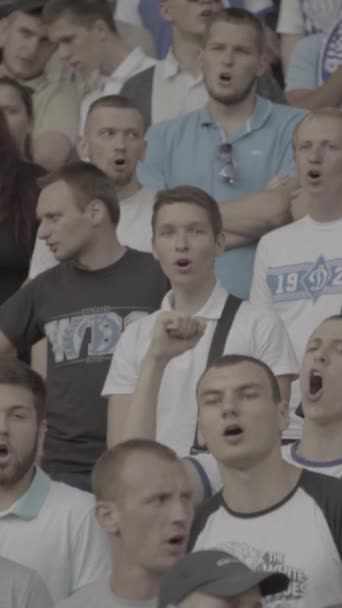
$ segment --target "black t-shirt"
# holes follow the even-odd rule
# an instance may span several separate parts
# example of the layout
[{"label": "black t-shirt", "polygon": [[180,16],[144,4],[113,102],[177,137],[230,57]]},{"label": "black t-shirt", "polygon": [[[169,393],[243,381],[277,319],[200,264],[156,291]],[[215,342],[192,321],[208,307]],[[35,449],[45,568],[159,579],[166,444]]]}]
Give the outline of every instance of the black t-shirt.
[{"label": "black t-shirt", "polygon": [[89,472],[100,454],[105,448],[106,416],[106,400],[100,396],[115,346],[124,328],[135,320],[158,309],[168,287],[167,279],[156,262],[150,254],[128,249],[121,259],[109,267],[96,271],[79,270],[72,262],[65,262],[39,275],[19,291],[0,308],[0,329],[17,348],[26,348],[46,335],[48,340],[47,409],[48,432],[45,444],[44,466],[49,471]]},{"label": "black t-shirt", "polygon": [[[13,223],[11,220],[7,219],[0,221],[0,304],[6,301],[21,285],[27,277],[28,273],[30,260],[34,245],[38,223],[32,209],[28,211],[32,216],[30,219],[32,232],[31,237],[31,241],[25,245],[16,239]],[[17,193],[22,187],[26,193],[30,188],[38,199],[39,189],[37,179],[45,174],[45,170],[37,165],[27,162],[22,162],[20,166],[20,182],[17,186]]]}]

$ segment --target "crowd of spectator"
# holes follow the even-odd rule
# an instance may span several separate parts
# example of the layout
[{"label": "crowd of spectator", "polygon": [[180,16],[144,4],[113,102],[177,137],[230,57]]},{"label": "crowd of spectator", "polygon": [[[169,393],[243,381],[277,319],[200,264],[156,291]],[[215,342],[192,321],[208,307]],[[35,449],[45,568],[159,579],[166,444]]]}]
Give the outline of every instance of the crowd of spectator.
[{"label": "crowd of spectator", "polygon": [[0,0],[0,607],[9,608],[342,608],[342,0]]}]

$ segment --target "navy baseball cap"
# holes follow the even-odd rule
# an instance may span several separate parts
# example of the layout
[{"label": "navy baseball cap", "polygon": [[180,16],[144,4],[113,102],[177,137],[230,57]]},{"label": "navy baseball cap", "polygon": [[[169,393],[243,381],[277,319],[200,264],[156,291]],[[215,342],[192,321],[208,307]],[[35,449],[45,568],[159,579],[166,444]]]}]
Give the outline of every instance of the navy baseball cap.
[{"label": "navy baseball cap", "polygon": [[287,590],[290,580],[285,574],[276,572],[253,571],[233,556],[223,551],[217,550],[203,550],[188,554],[177,562],[162,578],[158,603],[158,608],[165,608],[170,604],[176,604],[184,599],[193,592],[197,592],[216,597],[228,598],[248,591],[257,585],[260,589],[262,596],[275,594]]}]

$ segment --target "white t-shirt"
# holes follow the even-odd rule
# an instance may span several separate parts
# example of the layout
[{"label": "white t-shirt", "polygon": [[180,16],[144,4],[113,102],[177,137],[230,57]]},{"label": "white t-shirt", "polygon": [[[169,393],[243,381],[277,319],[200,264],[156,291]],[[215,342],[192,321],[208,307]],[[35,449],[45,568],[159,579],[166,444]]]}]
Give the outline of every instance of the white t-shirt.
[{"label": "white t-shirt", "polygon": [[[308,215],[300,220],[271,232],[262,237],[258,245],[256,253],[250,299],[255,304],[273,310],[280,316],[287,330],[295,350],[299,362],[301,362],[307,341],[313,330],[328,316],[340,313],[342,304],[342,251],[341,247],[342,231],[342,220],[331,222],[316,222]],[[293,384],[291,407],[291,425],[286,436],[300,438],[302,420],[293,414],[301,399],[298,381]]]},{"label": "white t-shirt", "polygon": [[102,76],[99,88],[85,96],[81,104],[80,117],[79,134],[83,135],[85,123],[88,111],[91,105],[95,100],[107,95],[111,95],[118,94],[127,80],[136,74],[156,64],[156,61],[145,54],[141,48],[137,47],[129,53],[129,54],[113,73],[107,77]]},{"label": "white t-shirt", "polygon": [[[155,192],[149,188],[144,186],[137,193],[126,199],[119,201],[120,207],[120,219],[117,231],[118,238],[121,243],[131,248],[151,253],[152,233],[151,221],[154,202]],[[45,242],[37,237],[31,260],[29,272],[29,278],[33,279],[39,274],[57,265],[58,262]]]},{"label": "white t-shirt", "polygon": [[129,601],[129,600],[122,598],[112,592],[109,579],[108,578],[85,586],[69,598],[59,604],[56,608],[156,608],[156,600]]},{"label": "white t-shirt", "polygon": [[280,594],[266,598],[266,606],[294,608],[319,608],[342,603],[342,483],[338,479],[304,470],[295,489],[280,502],[260,512],[252,513],[237,513],[232,511],[224,500],[221,492],[210,499],[200,508],[195,520],[192,533],[192,544],[194,551],[212,548],[218,548],[226,551],[235,556],[251,568],[266,571],[284,572],[290,579],[289,589]]},{"label": "white t-shirt", "polygon": [[0,513],[0,555],[37,571],[45,583],[55,603],[60,602],[84,585],[109,575],[111,571],[111,552],[110,541],[96,520],[94,498],[91,494],[58,482],[54,482],[38,468],[35,477],[27,493],[14,505],[8,511]]},{"label": "white t-shirt", "polygon": [[[206,329],[201,339],[194,348],[171,360],[166,367],[159,390],[156,439],[172,448],[181,456],[188,455],[193,444],[197,419],[196,384],[206,366],[208,354],[217,322],[221,315],[227,296],[226,290],[218,282],[207,302],[196,315],[206,320]],[[237,312],[223,353],[231,353],[251,355],[266,362],[276,375],[297,374],[297,361],[285,329],[277,315],[252,305],[248,302],[243,302]],[[149,345],[154,324],[160,312],[158,311],[132,324],[123,332],[116,347],[102,394],[106,396],[117,394],[134,394],[142,361]],[[164,298],[161,310],[171,310],[169,293]]]},{"label": "white t-shirt", "polygon": [[1,608],[52,608],[53,605],[52,600],[40,576],[34,571],[7,559],[0,557],[0,604]]},{"label": "white t-shirt", "polygon": [[[323,474],[335,477],[342,478],[342,458],[333,461],[323,462],[309,460],[303,457],[298,453],[299,441],[282,446],[282,457],[291,464],[300,468],[305,468],[312,471]],[[341,447],[341,454],[342,452],[342,445]]]}]

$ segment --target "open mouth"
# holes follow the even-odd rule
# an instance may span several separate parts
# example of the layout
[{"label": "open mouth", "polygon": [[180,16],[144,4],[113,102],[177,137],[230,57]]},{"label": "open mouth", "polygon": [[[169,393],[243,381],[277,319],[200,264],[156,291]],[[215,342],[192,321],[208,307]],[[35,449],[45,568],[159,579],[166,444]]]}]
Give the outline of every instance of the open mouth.
[{"label": "open mouth", "polygon": [[212,11],[209,9],[204,9],[200,14],[201,17],[203,17],[207,18],[211,16],[212,15]]},{"label": "open mouth", "polygon": [[185,544],[186,540],[186,536],[183,534],[174,534],[176,535],[170,537],[166,542],[167,546],[173,551],[183,551],[184,549]]},{"label": "open mouth", "polygon": [[219,76],[220,82],[226,84],[231,82],[231,75],[227,73],[221,73]]},{"label": "open mouth", "polygon": [[191,267],[191,262],[190,260],[185,258],[182,258],[176,261],[176,263],[177,267],[182,270],[185,270]]},{"label": "open mouth", "polygon": [[121,157],[114,160],[114,165],[118,168],[124,168],[126,165],[126,159]]},{"label": "open mouth", "polygon": [[323,379],[321,374],[319,370],[313,369],[310,371],[309,382],[309,391],[310,397],[315,399],[319,398],[323,390]]},{"label": "open mouth", "polygon": [[243,432],[242,428],[238,425],[230,425],[226,427],[224,431],[224,436],[227,437],[237,437],[241,436]]},{"label": "open mouth", "polygon": [[318,181],[320,179],[321,175],[320,171],[312,169],[310,171],[309,169],[308,175],[310,179],[310,180],[314,181]]},{"label": "open mouth", "polygon": [[6,462],[8,460],[9,454],[9,450],[7,445],[3,444],[1,444],[0,447],[0,463]]}]

